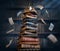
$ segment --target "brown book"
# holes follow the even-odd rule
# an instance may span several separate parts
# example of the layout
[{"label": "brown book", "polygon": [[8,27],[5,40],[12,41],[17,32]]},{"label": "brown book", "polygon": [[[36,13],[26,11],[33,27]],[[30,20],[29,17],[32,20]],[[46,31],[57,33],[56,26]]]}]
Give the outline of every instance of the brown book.
[{"label": "brown book", "polygon": [[29,29],[25,27],[23,27],[22,29],[21,27],[21,32],[26,31],[33,32],[37,32],[37,30],[35,29]]},{"label": "brown book", "polygon": [[30,35],[34,34],[37,34],[37,32],[29,32],[26,31],[19,33],[23,35],[26,34],[32,34]]},{"label": "brown book", "polygon": [[40,43],[41,42],[36,41],[38,42],[18,42],[18,44],[28,44],[33,45],[31,44],[36,45]]},{"label": "brown book", "polygon": [[37,30],[25,30],[28,32],[37,32]]},{"label": "brown book", "polygon": [[33,19],[37,19],[37,15],[26,15],[22,18],[24,19],[26,18]]},{"label": "brown book", "polygon": [[33,30],[37,30],[39,28],[37,27],[26,26],[22,28],[20,29],[22,30],[24,30],[28,29]]},{"label": "brown book", "polygon": [[38,38],[38,34],[21,34],[21,36],[27,37]]},{"label": "brown book", "polygon": [[20,34],[21,33],[24,33],[26,31],[26,32],[35,33],[37,32],[37,30],[21,30]]},{"label": "brown book", "polygon": [[34,26],[35,27],[39,26],[38,25],[38,24],[27,21],[28,22],[23,22],[23,25],[29,24]]},{"label": "brown book", "polygon": [[39,38],[35,38],[29,37],[21,37],[21,39],[19,40],[24,41],[39,41]]},{"label": "brown book", "polygon": [[40,45],[31,45],[25,44],[21,44],[21,48],[40,48]]}]

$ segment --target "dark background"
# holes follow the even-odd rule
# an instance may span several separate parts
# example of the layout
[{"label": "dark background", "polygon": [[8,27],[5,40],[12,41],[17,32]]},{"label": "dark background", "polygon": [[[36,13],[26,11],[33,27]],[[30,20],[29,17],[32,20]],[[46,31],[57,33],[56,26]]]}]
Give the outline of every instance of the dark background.
[{"label": "dark background", "polygon": [[[16,51],[17,50],[16,46],[17,48],[17,40],[19,36],[18,32],[21,30],[19,29],[21,26],[21,20],[18,20],[16,19],[20,17],[17,17],[17,13],[20,11],[22,11],[27,5],[28,7],[30,2],[31,4],[29,5],[32,5],[34,7],[38,5],[43,5],[45,7],[42,11],[42,16],[41,13],[41,9],[40,11],[37,7],[36,10],[37,10],[39,14],[38,15],[39,20],[41,17],[44,18],[44,19],[47,23],[48,25],[47,26],[39,22],[39,26],[40,24],[39,29],[39,37],[41,40],[41,51],[60,51],[60,0],[0,0],[0,50],[2,51],[6,51],[4,50],[9,51],[9,50],[12,51],[10,50]],[[46,37],[50,34],[52,33],[53,34],[57,37],[58,41],[58,42],[54,44]],[[49,25],[51,22],[55,25],[54,30],[51,32],[48,30]],[[15,39],[14,40],[10,47],[8,48],[5,47],[7,43],[8,43],[11,38]],[[10,17],[12,17],[14,21],[15,24],[12,26],[9,24],[8,19]],[[8,34],[6,34],[7,31],[11,29],[14,28],[15,30],[15,31]],[[49,17],[47,17],[47,13],[46,15],[45,10],[47,9],[49,13]]]}]

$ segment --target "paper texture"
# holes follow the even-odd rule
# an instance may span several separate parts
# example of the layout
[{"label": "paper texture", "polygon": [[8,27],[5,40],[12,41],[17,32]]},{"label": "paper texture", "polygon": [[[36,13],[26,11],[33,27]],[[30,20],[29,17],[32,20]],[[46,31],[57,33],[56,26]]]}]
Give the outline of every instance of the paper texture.
[{"label": "paper texture", "polygon": [[51,40],[54,44],[55,43],[58,41],[56,37],[52,34],[51,33],[48,37],[50,41]]},{"label": "paper texture", "polygon": [[52,23],[50,23],[50,25],[48,29],[51,31],[54,29],[54,24]]},{"label": "paper texture", "polygon": [[13,32],[15,30],[13,29],[10,30],[6,32],[7,34]]},{"label": "paper texture", "polygon": [[11,39],[7,45],[6,44],[7,49],[11,44],[13,40]]},{"label": "paper texture", "polygon": [[12,17],[8,18],[10,25],[13,25],[14,23]]}]

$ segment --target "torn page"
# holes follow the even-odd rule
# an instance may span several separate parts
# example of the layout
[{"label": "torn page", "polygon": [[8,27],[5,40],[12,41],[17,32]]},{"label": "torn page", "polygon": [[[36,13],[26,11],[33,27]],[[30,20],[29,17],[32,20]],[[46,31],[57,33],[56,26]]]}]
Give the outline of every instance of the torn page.
[{"label": "torn page", "polygon": [[6,46],[7,49],[11,44],[13,41],[13,40],[12,38]]},{"label": "torn page", "polygon": [[48,29],[51,31],[54,29],[54,24],[52,23],[50,23],[50,25]]},{"label": "torn page", "polygon": [[10,30],[6,32],[7,34],[13,32],[15,30],[13,29]]},{"label": "torn page", "polygon": [[49,18],[49,14],[47,10],[46,11],[46,12]]},{"label": "torn page", "polygon": [[44,20],[44,19],[41,18],[41,20],[45,25],[46,23]]},{"label": "torn page", "polygon": [[21,11],[20,11],[17,13],[17,17],[23,12]]},{"label": "torn page", "polygon": [[8,18],[10,25],[13,25],[14,23],[12,17]]},{"label": "torn page", "polygon": [[52,34],[50,34],[49,36],[48,34],[48,39],[52,41],[54,43],[56,43],[58,41],[56,37]]}]

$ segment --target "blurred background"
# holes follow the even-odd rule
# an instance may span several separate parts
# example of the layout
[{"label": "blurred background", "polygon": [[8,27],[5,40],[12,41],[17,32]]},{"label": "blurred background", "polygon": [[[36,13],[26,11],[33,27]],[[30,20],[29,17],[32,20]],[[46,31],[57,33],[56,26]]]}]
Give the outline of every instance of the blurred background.
[{"label": "blurred background", "polygon": [[[12,51],[10,50],[17,51],[17,41],[20,34],[19,33],[21,25],[21,21],[22,22],[20,18],[22,17],[18,16],[17,17],[17,13],[20,11],[23,11],[25,7],[29,6],[29,2],[31,6],[36,7],[35,8],[38,12],[38,19],[43,18],[46,22],[48,25],[44,25],[43,23],[39,22],[38,21],[39,27],[39,37],[41,40],[41,45],[40,43],[41,47],[41,51],[60,51],[60,0],[0,0],[0,50],[4,50],[2,51],[6,50],[7,51],[9,50]],[[57,44],[56,42],[55,44],[50,41],[47,37],[49,34],[52,34],[56,36],[58,40]],[[54,24],[54,30],[52,32],[48,30],[48,28],[51,22],[52,23]],[[9,16],[10,17],[12,17],[14,22],[14,25],[10,25],[8,21]],[[44,9],[42,11],[38,8],[35,6],[39,6],[37,5],[43,5],[44,7]],[[6,48],[6,46],[9,42],[12,38],[13,40],[13,41],[11,45],[10,44],[9,48]],[[12,30],[10,29],[14,29],[14,31],[8,34],[6,33],[8,30]],[[49,14],[49,18],[45,11],[46,10],[47,10]]]}]

